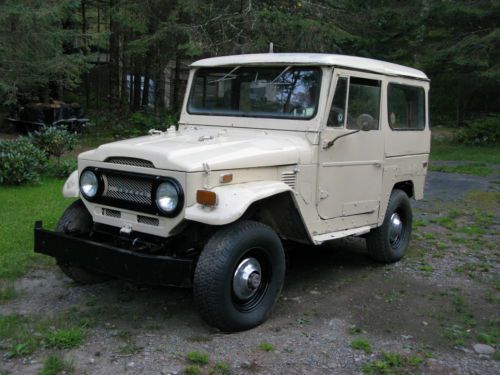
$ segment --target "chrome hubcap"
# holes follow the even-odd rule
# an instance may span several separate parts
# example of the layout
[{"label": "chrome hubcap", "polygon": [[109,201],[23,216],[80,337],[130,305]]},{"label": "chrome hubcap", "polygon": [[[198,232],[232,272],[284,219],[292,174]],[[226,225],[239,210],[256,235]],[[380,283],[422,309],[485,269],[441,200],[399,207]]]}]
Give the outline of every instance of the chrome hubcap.
[{"label": "chrome hubcap", "polygon": [[234,273],[233,280],[233,291],[237,298],[241,300],[246,300],[251,298],[257,291],[261,283],[261,267],[259,261],[254,258],[245,258],[237,267]]},{"label": "chrome hubcap", "polygon": [[403,227],[403,223],[398,213],[393,213],[391,216],[390,223],[389,236],[390,242],[392,246],[397,247],[402,237],[404,228]]}]

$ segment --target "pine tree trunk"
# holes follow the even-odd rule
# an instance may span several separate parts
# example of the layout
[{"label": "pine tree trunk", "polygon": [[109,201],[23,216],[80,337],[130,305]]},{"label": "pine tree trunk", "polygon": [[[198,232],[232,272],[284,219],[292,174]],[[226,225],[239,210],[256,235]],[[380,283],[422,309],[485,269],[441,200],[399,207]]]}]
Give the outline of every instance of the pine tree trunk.
[{"label": "pine tree trunk", "polygon": [[173,88],[172,109],[177,110],[178,108],[179,97],[180,75],[180,71],[181,61],[179,53],[176,54],[174,78],[173,87]]},{"label": "pine tree trunk", "polygon": [[155,109],[156,113],[161,112],[165,107],[165,80],[164,67],[162,63],[161,64],[161,59],[157,59],[157,63],[155,67]]},{"label": "pine tree trunk", "polygon": [[[87,29],[86,6],[86,0],[81,0],[81,5],[82,27],[82,34],[84,39],[84,43],[83,50],[84,55],[87,55],[88,50],[87,41]],[[88,108],[90,104],[89,81],[89,75],[88,71],[85,71],[83,80],[84,84],[85,97],[86,107]]]},{"label": "pine tree trunk", "polygon": [[139,109],[141,105],[141,88],[142,90],[140,64],[140,59],[136,59],[135,61],[134,68],[134,86],[133,95],[132,110],[135,111],[139,110]]},{"label": "pine tree trunk", "polygon": [[114,19],[113,15],[115,3],[115,0],[109,0],[110,12],[110,29],[109,50],[110,60],[109,64],[110,68],[109,81],[109,104],[110,108],[114,108],[117,105],[119,96],[119,58],[120,52],[119,39],[118,26]]},{"label": "pine tree trunk", "polygon": [[147,54],[145,59],[144,70],[145,68],[144,75],[144,83],[142,97],[142,105],[143,107],[147,107],[149,103],[150,79],[150,58],[149,54]]}]

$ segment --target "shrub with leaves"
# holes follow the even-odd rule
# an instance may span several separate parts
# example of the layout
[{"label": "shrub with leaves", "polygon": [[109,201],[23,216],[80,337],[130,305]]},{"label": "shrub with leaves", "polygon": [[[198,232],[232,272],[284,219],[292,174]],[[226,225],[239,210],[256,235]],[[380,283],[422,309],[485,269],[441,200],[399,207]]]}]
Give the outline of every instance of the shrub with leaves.
[{"label": "shrub with leaves", "polygon": [[114,125],[112,129],[114,139],[121,139],[146,135],[150,129],[165,130],[172,125],[177,124],[177,115],[173,113],[168,112],[158,116],[153,113],[146,111],[133,112],[130,117]]},{"label": "shrub with leaves", "polygon": [[471,145],[491,145],[500,143],[500,116],[487,116],[468,123],[466,127],[457,132],[456,140],[460,143]]},{"label": "shrub with leaves", "polygon": [[39,183],[40,173],[46,162],[44,152],[38,149],[32,144],[28,138],[21,137],[15,140],[10,140],[0,141],[0,184],[15,185],[26,183]]},{"label": "shrub with leaves", "polygon": [[43,127],[41,130],[31,133],[29,137],[34,145],[43,151],[48,158],[54,156],[59,159],[63,153],[73,150],[76,145],[77,139],[76,133],[73,133],[62,127]]},{"label": "shrub with leaves", "polygon": [[49,176],[57,178],[65,178],[69,176],[73,171],[77,169],[77,163],[76,159],[68,159],[66,160],[62,160],[56,163],[55,162],[51,162],[47,165],[46,172]]}]

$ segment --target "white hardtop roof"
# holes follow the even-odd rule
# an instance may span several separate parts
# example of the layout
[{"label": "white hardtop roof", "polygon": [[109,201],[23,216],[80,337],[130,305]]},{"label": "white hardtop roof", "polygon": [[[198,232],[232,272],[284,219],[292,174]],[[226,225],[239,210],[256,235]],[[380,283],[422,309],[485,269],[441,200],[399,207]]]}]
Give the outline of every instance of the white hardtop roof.
[{"label": "white hardtop roof", "polygon": [[191,64],[192,67],[213,67],[232,66],[255,65],[310,65],[333,66],[360,70],[394,76],[402,76],[424,80],[428,80],[427,75],[419,70],[396,64],[373,59],[352,56],[333,54],[297,53],[263,53],[261,54],[247,54],[215,57],[199,60]]}]

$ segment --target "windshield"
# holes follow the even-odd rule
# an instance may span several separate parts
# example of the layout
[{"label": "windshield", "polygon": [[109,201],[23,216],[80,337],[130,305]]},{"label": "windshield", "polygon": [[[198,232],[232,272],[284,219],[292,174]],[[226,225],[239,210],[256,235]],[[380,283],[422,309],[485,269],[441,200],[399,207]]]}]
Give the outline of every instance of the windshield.
[{"label": "windshield", "polygon": [[202,68],[197,71],[193,81],[191,92],[188,104],[188,112],[192,114],[238,116],[305,119],[311,119],[316,112],[321,80],[321,72],[319,68],[309,67],[277,66],[279,67],[239,67],[217,68]]}]

